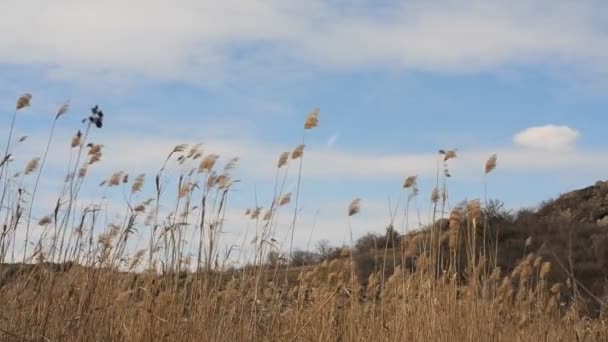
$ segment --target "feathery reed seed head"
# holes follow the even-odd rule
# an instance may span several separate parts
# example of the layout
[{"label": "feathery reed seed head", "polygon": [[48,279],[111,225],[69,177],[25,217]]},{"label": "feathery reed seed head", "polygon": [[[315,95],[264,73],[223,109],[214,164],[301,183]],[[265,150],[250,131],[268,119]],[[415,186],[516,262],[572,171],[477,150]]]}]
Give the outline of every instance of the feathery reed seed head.
[{"label": "feathery reed seed head", "polygon": [[199,165],[198,169],[198,173],[203,173],[201,172],[209,171],[213,168],[219,157],[219,155],[215,154],[210,154],[212,155],[208,155],[204,158],[203,159]]},{"label": "feathery reed seed head", "polygon": [[74,148],[81,145],[81,141],[82,134],[80,130],[78,130],[76,134],[72,137],[71,143],[71,147]]},{"label": "feathery reed seed head", "polygon": [[142,188],[144,184],[145,178],[145,174],[141,173],[143,174],[139,174],[135,179],[131,187],[131,193],[133,194],[138,192],[141,191]]},{"label": "feathery reed seed head", "polygon": [[303,155],[304,150],[305,146],[304,144],[300,144],[292,151],[291,155],[291,159],[297,159],[302,157]]},{"label": "feathery reed seed head", "polygon": [[403,185],[403,188],[411,188],[415,186],[417,181],[417,176],[410,176],[406,178]]},{"label": "feathery reed seed head", "polygon": [[306,130],[311,129],[317,127],[319,120],[318,118],[320,110],[319,108],[314,108],[309,114],[306,119],[304,127]]},{"label": "feathery reed seed head", "polygon": [[439,153],[443,155],[444,155],[443,162],[450,160],[448,159],[453,159],[457,157],[457,150],[455,149],[451,150],[444,151],[446,150],[440,150]]},{"label": "feathery reed seed head", "polygon": [[541,280],[546,280],[547,277],[551,270],[551,263],[547,261],[548,262],[543,262],[541,268],[539,276]]},{"label": "feathery reed seed head", "polygon": [[431,195],[431,202],[436,204],[439,200],[440,197],[438,188],[434,188]]},{"label": "feathery reed seed head", "polygon": [[277,165],[278,168],[281,168],[286,165],[289,158],[290,154],[289,152],[283,152],[280,156]]},{"label": "feathery reed seed head", "polygon": [[32,100],[32,95],[29,93],[23,93],[18,99],[16,105],[16,110],[19,110],[24,108],[30,106],[31,98]]},{"label": "feathery reed seed head", "polygon": [[496,168],[497,164],[497,155],[495,154],[491,155],[485,164],[485,174],[487,174],[491,172]]},{"label": "feathery reed seed head", "polygon": [[83,178],[85,177],[87,173],[88,165],[85,165],[81,167],[78,172],[78,176],[79,178]]},{"label": "feathery reed seed head", "polygon": [[25,175],[27,175],[33,172],[37,169],[39,164],[40,158],[36,157],[36,158],[31,159],[27,164],[25,168]]},{"label": "feathery reed seed head", "polygon": [[46,216],[45,216],[39,220],[38,225],[43,226],[45,226],[51,223],[52,221],[52,215],[48,215]]},{"label": "feathery reed seed head", "polygon": [[224,167],[224,172],[226,172],[235,168],[240,159],[238,158],[240,157],[234,157],[228,161]]},{"label": "feathery reed seed head", "polygon": [[352,216],[360,212],[360,204],[361,200],[360,198],[356,198],[349,204],[348,211],[348,216]]},{"label": "feathery reed seed head", "polygon": [[61,116],[68,112],[70,107],[70,101],[68,100],[62,104],[58,110],[56,115],[55,119],[57,119]]},{"label": "feathery reed seed head", "polygon": [[121,171],[117,172],[115,172],[110,178],[107,183],[109,187],[116,186],[117,186],[121,183],[123,175],[123,172]]},{"label": "feathery reed seed head", "polygon": [[291,193],[288,193],[282,196],[281,197],[279,201],[279,206],[283,206],[289,204],[291,200]]},{"label": "feathery reed seed head", "polygon": [[461,212],[461,208],[457,207],[452,210],[449,219],[449,228],[450,232],[449,239],[449,247],[454,250],[457,246],[459,229],[462,215]]}]

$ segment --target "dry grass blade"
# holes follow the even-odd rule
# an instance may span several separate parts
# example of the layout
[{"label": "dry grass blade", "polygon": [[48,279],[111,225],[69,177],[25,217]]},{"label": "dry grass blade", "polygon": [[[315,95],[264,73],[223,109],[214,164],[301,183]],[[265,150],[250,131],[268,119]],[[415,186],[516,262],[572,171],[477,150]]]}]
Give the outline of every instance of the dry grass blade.
[{"label": "dry grass blade", "polygon": [[30,102],[32,98],[32,95],[29,93],[25,93],[18,98],[16,105],[16,110],[19,110],[24,108],[30,106]]},{"label": "dry grass blade", "polygon": [[318,118],[320,110],[319,108],[314,108],[309,114],[306,119],[304,127],[306,130],[311,129],[317,127],[319,120]]},{"label": "dry grass blade", "polygon": [[360,207],[361,199],[359,198],[355,198],[357,199],[352,200],[348,208],[348,216],[352,216],[358,214],[360,211]]},{"label": "dry grass blade", "polygon": [[491,172],[496,168],[497,164],[497,156],[498,155],[494,154],[493,155],[489,157],[485,164],[485,174],[487,174]]}]

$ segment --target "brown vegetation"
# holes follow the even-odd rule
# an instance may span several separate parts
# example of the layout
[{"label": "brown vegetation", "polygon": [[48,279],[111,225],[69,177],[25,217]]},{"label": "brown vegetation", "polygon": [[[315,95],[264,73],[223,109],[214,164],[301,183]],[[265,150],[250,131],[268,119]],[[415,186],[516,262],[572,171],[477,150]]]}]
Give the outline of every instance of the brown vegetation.
[{"label": "brown vegetation", "polygon": [[[10,177],[12,125],[4,155],[0,157],[0,217],[5,222],[0,233],[0,341],[607,341],[605,271],[608,261],[606,183],[565,195],[535,211],[504,212],[496,202],[467,201],[454,208],[447,208],[448,161],[457,157],[456,150],[441,150],[438,157],[437,181],[432,192],[433,222],[428,228],[400,235],[393,225],[398,210],[403,213],[406,230],[411,199],[418,195],[417,176],[408,176],[402,186],[408,198],[404,208],[396,208],[385,235],[369,234],[348,246],[333,247],[324,241],[318,244],[317,252],[292,250],[293,232],[297,227],[300,184],[303,176],[304,136],[319,124],[319,109],[314,109],[305,120],[302,143],[279,156],[274,193],[266,207],[256,202],[245,214],[255,224],[254,252],[247,265],[234,269],[227,263],[231,252],[220,253],[224,212],[235,179],[230,175],[238,160],[229,158],[222,169],[220,156],[202,150],[201,145],[175,145],[156,174],[131,176],[123,171],[116,171],[100,184],[106,187],[122,187],[126,208],[123,221],[102,226],[98,218],[105,209],[93,203],[82,209],[76,205],[89,167],[102,162],[102,145],[90,143],[92,128],[103,128],[104,115],[97,105],[67,146],[73,152],[63,188],[54,210],[36,218],[33,211],[37,180],[30,197],[24,196],[22,177],[41,176],[56,122],[69,110],[64,104],[55,116],[43,158],[20,169],[27,171]],[[288,254],[274,238],[279,217],[289,205],[294,205]],[[344,229],[348,229],[366,203],[358,198],[345,205]],[[129,241],[139,234],[137,224],[148,227],[149,247],[141,250],[130,250]],[[298,169],[295,193],[283,193],[288,168],[295,162]],[[161,202],[172,184],[173,201],[169,215],[160,215]],[[177,163],[182,171],[172,183],[164,175],[170,163]],[[480,173],[488,176],[497,166],[497,156],[490,156]],[[32,104],[30,93],[18,98],[16,110],[24,110]],[[198,237],[189,243],[196,247],[196,255],[186,253],[185,236]],[[141,197],[147,181],[154,191],[148,199]],[[30,242],[30,226],[43,232]],[[17,232],[25,231],[25,241],[16,240]]]}]

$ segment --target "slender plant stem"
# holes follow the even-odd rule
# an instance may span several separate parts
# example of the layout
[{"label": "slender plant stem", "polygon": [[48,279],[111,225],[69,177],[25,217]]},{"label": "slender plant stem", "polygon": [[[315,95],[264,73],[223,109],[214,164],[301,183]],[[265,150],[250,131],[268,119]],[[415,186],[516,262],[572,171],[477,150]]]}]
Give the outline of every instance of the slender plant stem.
[{"label": "slender plant stem", "polygon": [[29,235],[30,227],[32,212],[34,206],[36,193],[43,170],[45,163],[55,130],[58,116],[53,121],[43,156],[34,186],[31,196],[30,207],[29,207],[27,220],[24,250],[23,258],[25,263],[27,252],[27,247],[29,240]]}]

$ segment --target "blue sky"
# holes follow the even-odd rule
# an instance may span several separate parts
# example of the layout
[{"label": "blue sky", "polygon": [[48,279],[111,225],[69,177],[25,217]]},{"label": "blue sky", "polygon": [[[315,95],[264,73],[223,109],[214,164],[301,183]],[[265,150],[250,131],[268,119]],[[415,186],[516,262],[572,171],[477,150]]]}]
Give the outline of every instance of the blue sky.
[{"label": "blue sky", "polygon": [[[388,217],[388,197],[394,203],[401,194],[400,184],[407,175],[421,176],[419,208],[427,213],[437,149],[458,148],[459,157],[451,162],[450,203],[483,196],[483,162],[493,153],[498,153],[498,168],[488,179],[490,197],[502,199],[511,209],[530,205],[606,177],[608,144],[604,136],[608,96],[608,26],[603,22],[608,6],[604,1],[441,1],[430,4],[424,1],[221,1],[110,1],[91,3],[67,1],[4,1],[0,5],[0,105],[0,132],[8,126],[15,99],[23,92],[33,93],[32,107],[18,118],[17,131],[33,138],[21,152],[22,161],[41,153],[53,113],[66,98],[71,100],[72,110],[60,123],[43,191],[50,204],[57,186],[51,179],[61,173],[66,154],[63,148],[92,104],[99,104],[107,114],[106,126],[92,138],[107,146],[103,163],[92,175],[91,185],[118,169],[132,173],[153,172],[174,144],[202,142],[227,158],[238,155],[243,161],[237,172],[242,181],[234,197],[230,230],[237,236],[242,225],[238,213],[253,205],[254,194],[268,198],[272,190],[273,168],[279,153],[300,143],[303,120],[313,107],[320,107],[320,127],[307,133],[302,202],[302,223],[297,232],[297,245],[305,246],[315,221],[315,240],[325,238],[339,243],[345,238],[345,208],[353,197],[362,197],[362,213],[355,227],[357,233],[383,230]],[[89,195],[94,198],[99,190],[92,186]]]}]

